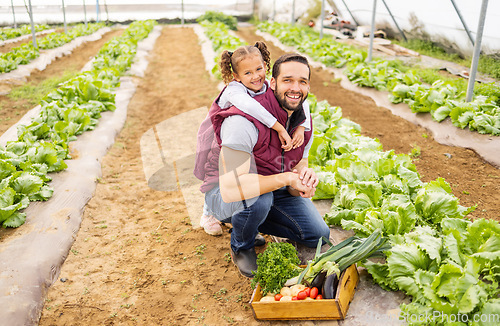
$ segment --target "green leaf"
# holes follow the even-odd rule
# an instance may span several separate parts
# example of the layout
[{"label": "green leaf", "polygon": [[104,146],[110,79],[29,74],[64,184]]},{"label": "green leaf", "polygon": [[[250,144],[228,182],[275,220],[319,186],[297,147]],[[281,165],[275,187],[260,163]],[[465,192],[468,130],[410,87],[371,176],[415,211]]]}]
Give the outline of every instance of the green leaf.
[{"label": "green leaf", "polygon": [[5,228],[9,227],[14,228],[16,228],[24,224],[26,220],[26,213],[16,212],[11,215],[3,222],[2,226]]},{"label": "green leaf", "polygon": [[436,231],[427,226],[423,227],[416,227],[414,231],[407,234],[406,235],[407,242],[411,242],[415,243],[418,247],[426,252],[432,260],[436,260],[439,264],[441,260],[442,238],[436,236]]},{"label": "green leaf", "polygon": [[399,245],[393,246],[391,250],[388,254],[387,260],[389,268],[389,273],[391,277],[396,278],[400,276],[404,276],[413,277],[416,270],[420,269],[427,270],[431,262],[428,256],[420,249],[414,244],[409,244],[405,245]]},{"label": "green leaf", "polygon": [[30,195],[35,193],[39,191],[43,184],[43,180],[39,177],[31,174],[27,172],[22,172],[21,174],[10,182],[11,187],[19,194]]},{"label": "green leaf", "polygon": [[454,262],[460,265],[460,266],[464,266],[465,260],[466,258],[461,249],[458,241],[452,233],[450,233],[443,238],[443,245],[446,250],[447,256]]},{"label": "green leaf", "polygon": [[451,108],[445,105],[444,105],[431,112],[432,118],[436,121],[440,122],[447,118],[450,114],[451,110]]},{"label": "green leaf", "polygon": [[436,294],[442,297],[446,297],[450,300],[453,301],[457,300],[456,295],[457,284],[459,283],[459,279],[463,276],[463,270],[459,267],[453,264],[448,264],[440,265],[439,271],[432,283],[431,286],[436,292]]},{"label": "green leaf", "polygon": [[375,263],[368,260],[361,264],[366,268],[368,272],[373,278],[373,280],[385,290],[388,291],[394,290],[398,290],[397,286],[390,281],[392,280],[389,276],[388,264]]},{"label": "green leaf", "polygon": [[336,181],[334,173],[326,171],[317,171],[316,174],[319,181],[313,200],[334,198],[338,190]]},{"label": "green leaf", "polygon": [[484,304],[481,309],[477,315],[484,317],[479,319],[477,325],[482,326],[491,326],[498,323],[500,321],[499,317],[500,307],[500,299],[496,298],[498,299],[492,299],[484,303]]},{"label": "green leaf", "polygon": [[17,211],[21,208],[22,204],[18,202],[17,204],[15,201],[16,192],[10,187],[6,187],[0,190],[0,223],[4,222]]},{"label": "green leaf", "polygon": [[468,288],[459,302],[458,307],[460,313],[469,313],[473,311],[478,306],[480,302],[485,300],[487,296],[485,292],[481,287],[477,285],[473,285]]},{"label": "green leaf", "polygon": [[34,193],[29,196],[29,200],[32,201],[45,201],[52,197],[53,193],[53,189],[51,188],[47,185],[43,185],[38,192]]},{"label": "green leaf", "polygon": [[458,198],[452,195],[450,186],[442,178],[438,178],[419,190],[415,202],[415,207],[418,214],[422,216],[425,220],[433,223],[434,224],[440,223],[443,218],[450,217],[460,218],[464,216],[466,209],[459,205],[459,201]]},{"label": "green leaf", "polygon": [[0,180],[1,180],[9,176],[15,172],[16,171],[16,167],[12,164],[2,159],[0,159]]},{"label": "green leaf", "polygon": [[498,260],[500,263],[500,236],[496,235],[492,235],[490,238],[479,247],[477,252],[472,255],[472,257],[476,257],[492,261]]},{"label": "green leaf", "polygon": [[15,190],[9,187],[5,187],[5,188],[0,189],[0,208],[6,208],[14,204],[14,197],[16,194]]}]

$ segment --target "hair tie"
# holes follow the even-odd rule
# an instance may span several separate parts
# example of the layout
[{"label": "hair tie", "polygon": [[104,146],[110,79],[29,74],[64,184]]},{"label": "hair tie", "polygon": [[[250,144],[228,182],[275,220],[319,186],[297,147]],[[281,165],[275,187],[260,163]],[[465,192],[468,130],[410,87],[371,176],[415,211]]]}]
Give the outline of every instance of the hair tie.
[{"label": "hair tie", "polygon": [[232,57],[233,53],[232,51],[228,51],[229,58],[230,57]]}]

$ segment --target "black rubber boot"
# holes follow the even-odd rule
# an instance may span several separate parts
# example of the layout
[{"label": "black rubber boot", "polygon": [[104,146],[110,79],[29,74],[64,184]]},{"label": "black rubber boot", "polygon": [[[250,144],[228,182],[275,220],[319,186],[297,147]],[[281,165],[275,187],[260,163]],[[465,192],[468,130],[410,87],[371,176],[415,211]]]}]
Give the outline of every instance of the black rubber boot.
[{"label": "black rubber boot", "polygon": [[266,240],[265,240],[264,236],[263,236],[259,233],[258,233],[255,238],[255,242],[254,245],[257,246],[262,246],[266,244]]},{"label": "black rubber boot", "polygon": [[254,248],[246,250],[241,250],[238,252],[234,252],[231,248],[231,255],[233,262],[238,268],[240,273],[244,276],[249,278],[253,278],[254,276],[252,272],[257,270],[257,262],[256,264],[257,256]]}]

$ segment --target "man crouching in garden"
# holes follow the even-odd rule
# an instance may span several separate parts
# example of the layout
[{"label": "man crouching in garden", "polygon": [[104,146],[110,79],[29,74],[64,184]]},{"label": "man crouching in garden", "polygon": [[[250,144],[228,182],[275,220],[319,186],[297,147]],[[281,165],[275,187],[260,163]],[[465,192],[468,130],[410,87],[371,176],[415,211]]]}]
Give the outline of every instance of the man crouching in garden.
[{"label": "man crouching in garden", "polygon": [[[281,143],[277,132],[267,127],[254,118],[233,107],[223,110],[218,107],[216,99],[210,110],[209,115],[216,136],[208,153],[197,157],[196,167],[202,167],[203,184],[200,190],[205,193],[205,201],[211,213],[220,221],[232,224],[233,228],[231,235],[231,255],[241,274],[247,277],[253,277],[252,271],[257,270],[255,246],[255,238],[259,232],[289,239],[310,247],[315,247],[322,236],[329,238],[329,229],[310,199],[314,194],[318,180],[313,170],[308,167],[308,152],[312,142],[312,126],[304,135],[304,141],[301,146],[286,152],[281,147]],[[270,82],[263,94],[253,97],[258,101],[292,134],[295,128],[305,120],[304,106],[310,87],[310,68],[306,58],[297,54],[287,54],[280,57],[274,64]],[[203,140],[198,138],[198,148]]]}]

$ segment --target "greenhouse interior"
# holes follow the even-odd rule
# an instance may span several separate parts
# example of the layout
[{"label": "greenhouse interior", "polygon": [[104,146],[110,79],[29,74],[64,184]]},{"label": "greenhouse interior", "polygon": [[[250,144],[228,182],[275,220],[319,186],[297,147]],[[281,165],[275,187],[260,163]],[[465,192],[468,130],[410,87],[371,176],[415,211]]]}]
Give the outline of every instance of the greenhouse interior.
[{"label": "greenhouse interior", "polygon": [[43,0],[5,0],[0,5],[0,281],[1,325],[14,325],[378,325],[500,325],[500,1],[437,0],[405,1],[389,0]]}]

